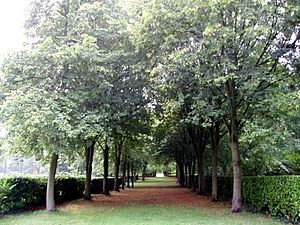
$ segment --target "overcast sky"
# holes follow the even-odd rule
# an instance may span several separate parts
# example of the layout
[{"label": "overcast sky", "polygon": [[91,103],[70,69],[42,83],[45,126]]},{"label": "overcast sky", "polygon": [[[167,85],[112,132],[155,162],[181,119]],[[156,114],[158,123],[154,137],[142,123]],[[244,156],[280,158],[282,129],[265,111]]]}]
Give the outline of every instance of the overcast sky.
[{"label": "overcast sky", "polygon": [[22,43],[23,37],[22,35],[23,33],[22,27],[24,23],[26,10],[31,0],[0,0],[0,33],[1,31],[0,38],[0,54],[4,54],[9,51],[15,49],[20,48]]}]

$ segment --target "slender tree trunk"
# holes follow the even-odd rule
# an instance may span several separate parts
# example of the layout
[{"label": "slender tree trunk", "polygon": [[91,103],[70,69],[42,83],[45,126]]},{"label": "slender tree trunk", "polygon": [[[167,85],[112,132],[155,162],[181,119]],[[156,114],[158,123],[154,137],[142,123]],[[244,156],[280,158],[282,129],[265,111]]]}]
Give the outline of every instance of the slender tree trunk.
[{"label": "slender tree trunk", "polygon": [[180,184],[180,179],[179,166],[177,161],[176,164],[176,183],[179,184]]},{"label": "slender tree trunk", "polygon": [[188,189],[191,189],[192,187],[193,178],[192,175],[192,162],[189,162],[187,166],[188,170],[188,184],[187,185]]},{"label": "slender tree trunk", "polygon": [[212,201],[217,201],[218,199],[218,191],[217,186],[218,188],[217,179],[217,169],[218,171],[217,164],[218,145],[219,143],[219,123],[215,123],[210,129],[211,144],[212,158]]},{"label": "slender tree trunk", "polygon": [[86,173],[85,184],[85,188],[84,199],[87,200],[91,200],[91,189],[92,171],[92,167],[93,159],[95,144],[97,142],[93,141],[90,145],[85,148],[86,167]]},{"label": "slender tree trunk", "polygon": [[104,169],[103,186],[103,190],[102,194],[106,195],[110,195],[109,191],[108,174],[108,170],[109,154],[109,147],[106,142],[104,149],[103,150],[104,165]]},{"label": "slender tree trunk", "polygon": [[145,180],[146,175],[147,165],[143,165],[143,172],[142,177],[142,181],[146,181]]},{"label": "slender tree trunk", "polygon": [[119,191],[119,172],[121,156],[121,152],[122,142],[115,144],[115,170],[114,187],[114,191]]},{"label": "slender tree trunk", "polygon": [[196,161],[194,158],[192,165],[192,191],[196,192],[195,176],[196,168]]},{"label": "slender tree trunk", "polygon": [[134,166],[132,162],[131,167],[131,178],[132,188],[134,188]]},{"label": "slender tree trunk", "polygon": [[229,130],[230,138],[230,146],[232,155],[233,171],[233,191],[232,206],[231,211],[234,212],[239,212],[241,209],[241,165],[240,154],[238,144],[238,121],[236,109],[236,97],[235,84],[233,79],[227,81],[227,91],[230,102],[230,126],[228,126]]},{"label": "slender tree trunk", "polygon": [[57,165],[58,158],[58,154],[54,153],[53,152],[51,159],[49,171],[48,178],[47,186],[46,199],[46,209],[49,211],[55,211],[55,198],[54,200],[55,195],[54,193],[55,177]]},{"label": "slender tree trunk", "polygon": [[234,212],[239,212],[241,209],[241,167],[240,156],[239,152],[238,143],[235,141],[231,141],[230,145],[231,147],[232,152],[233,170],[233,191],[232,206],[231,211]]},{"label": "slender tree trunk", "polygon": [[123,163],[123,166],[122,171],[123,169],[122,174],[122,190],[126,189],[125,188],[126,176],[126,156]]},{"label": "slender tree trunk", "polygon": [[176,163],[178,164],[178,169],[179,179],[179,183],[181,187],[184,187],[185,181],[184,168],[184,164],[181,162]]},{"label": "slender tree trunk", "polygon": [[127,161],[127,187],[130,188],[130,163],[131,162]]},{"label": "slender tree trunk", "polygon": [[185,185],[183,186],[188,187],[188,181],[189,183],[188,174],[188,167],[187,163],[184,163],[184,167],[185,181]]},{"label": "slender tree trunk", "polygon": [[202,195],[204,194],[205,184],[205,152],[205,146],[203,149],[199,149],[198,167],[198,189],[197,194]]}]

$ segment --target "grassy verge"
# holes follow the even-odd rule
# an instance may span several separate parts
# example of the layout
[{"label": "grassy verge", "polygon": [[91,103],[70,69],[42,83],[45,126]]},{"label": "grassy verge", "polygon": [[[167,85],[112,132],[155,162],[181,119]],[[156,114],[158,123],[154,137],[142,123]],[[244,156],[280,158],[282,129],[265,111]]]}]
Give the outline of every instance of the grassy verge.
[{"label": "grassy verge", "polygon": [[91,225],[95,224],[132,225],[152,225],[150,224],[157,225],[196,224],[243,225],[272,225],[281,224],[257,214],[249,213],[230,214],[228,209],[220,210],[218,214],[213,213],[208,209],[204,209],[175,206],[136,205],[135,206],[123,207],[105,207],[105,206],[96,208],[84,207],[86,208],[61,209],[52,213],[48,213],[44,211],[36,211],[13,216],[5,216],[5,218],[0,219],[0,224],[25,225],[39,224],[48,225],[56,224],[60,225]]}]

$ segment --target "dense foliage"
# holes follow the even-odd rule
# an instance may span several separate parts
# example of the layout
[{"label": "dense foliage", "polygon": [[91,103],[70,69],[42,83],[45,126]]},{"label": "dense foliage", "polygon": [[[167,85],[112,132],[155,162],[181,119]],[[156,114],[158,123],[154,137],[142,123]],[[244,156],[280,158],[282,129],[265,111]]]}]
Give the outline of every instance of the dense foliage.
[{"label": "dense foliage", "polygon": [[257,210],[267,210],[270,214],[275,215],[280,215],[292,219],[296,221],[300,218],[300,176],[263,176],[259,177],[242,177],[242,191],[243,201],[250,204]]},{"label": "dense foliage", "polygon": [[[0,214],[26,209],[30,207],[37,206],[45,205],[46,188],[47,180],[45,177],[34,178],[26,177],[7,177],[0,179]],[[84,178],[64,177],[58,177],[55,182],[55,199],[60,202],[68,201],[84,197],[83,196],[84,188]],[[92,192],[93,194],[102,192],[102,187],[103,179],[99,178],[92,179]],[[113,191],[114,183],[114,179],[109,177],[109,189]],[[119,180],[119,185],[121,185],[121,180]]]},{"label": "dense foliage", "polygon": [[[50,161],[47,197],[49,211],[54,210],[54,178],[59,157],[77,158],[85,155],[85,199],[90,199],[90,186],[94,155],[96,151],[103,153],[103,192],[109,195],[108,178],[110,161],[114,162],[115,190],[118,190],[118,178],[122,169],[123,180],[127,176],[127,187],[137,173],[143,169],[143,174],[152,158],[164,158],[159,162],[167,164],[175,161],[179,183],[185,185],[201,194],[205,193],[205,174],[211,175],[212,200],[218,200],[218,175],[233,176],[232,197],[232,212],[241,211],[242,193],[242,175],[278,174],[290,174],[299,172],[300,132],[296,122],[300,119],[299,100],[299,76],[300,8],[296,1],[255,0],[246,2],[229,0],[203,0],[200,5],[198,0],[126,0],[63,0],[57,1],[35,0],[26,23],[28,38],[23,50],[9,56],[3,61],[0,92],[1,98],[1,126],[5,127],[6,136],[2,141],[9,150],[29,156],[33,155],[45,161]],[[193,178],[196,173],[199,178],[194,186]],[[61,191],[66,196],[68,191]]]}]

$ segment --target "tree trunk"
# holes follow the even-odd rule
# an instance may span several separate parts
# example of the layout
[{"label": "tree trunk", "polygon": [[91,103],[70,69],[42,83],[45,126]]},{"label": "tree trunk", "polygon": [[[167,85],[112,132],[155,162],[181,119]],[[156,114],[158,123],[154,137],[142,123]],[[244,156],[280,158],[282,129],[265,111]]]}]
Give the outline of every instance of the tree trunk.
[{"label": "tree trunk", "polygon": [[192,126],[187,129],[188,136],[189,136],[191,141],[191,145],[194,151],[196,158],[197,162],[198,182],[198,187],[197,194],[204,194],[205,180],[205,151],[207,139],[208,137],[206,128],[200,127],[194,127]]},{"label": "tree trunk", "polygon": [[127,161],[127,187],[130,188],[130,163],[131,162]]},{"label": "tree trunk", "polygon": [[241,209],[241,167],[240,156],[239,152],[238,143],[235,141],[231,141],[230,145],[231,147],[232,152],[233,172],[233,191],[232,206],[231,211],[234,212],[239,212]]},{"label": "tree trunk", "polygon": [[123,168],[122,175],[122,190],[126,189],[125,188],[126,176],[126,156],[125,159],[123,163],[123,167],[122,170]]},{"label": "tree trunk", "polygon": [[110,195],[109,191],[108,174],[108,170],[109,154],[109,147],[106,142],[104,149],[103,148],[103,152],[104,164],[103,162],[104,170],[103,185],[103,189],[102,194],[106,195]]},{"label": "tree trunk", "polygon": [[177,163],[178,167],[179,183],[181,187],[184,187],[185,181],[184,168],[184,164],[181,162],[179,162]]},{"label": "tree trunk", "polygon": [[132,188],[134,188],[134,176],[135,178],[134,173],[134,166],[132,162],[131,167],[131,178]]},{"label": "tree trunk", "polygon": [[144,166],[143,164],[143,172],[142,177],[142,181],[145,181],[146,173],[147,167],[146,163]]},{"label": "tree trunk", "polygon": [[218,201],[218,197],[217,182],[217,169],[218,171],[217,164],[218,145],[219,143],[219,131],[220,125],[219,123],[215,123],[210,129],[211,144],[212,158],[212,201]]},{"label": "tree trunk", "polygon": [[228,127],[230,138],[230,146],[232,154],[233,172],[233,191],[232,206],[231,211],[234,212],[239,212],[241,209],[241,165],[240,154],[238,144],[238,121],[236,109],[236,96],[235,85],[234,80],[231,79],[226,82],[227,87],[227,91],[230,102],[230,124]]},{"label": "tree trunk", "polygon": [[176,183],[179,184],[180,184],[180,177],[179,170],[178,161],[176,164]]},{"label": "tree trunk", "polygon": [[46,209],[49,211],[55,211],[55,201],[54,196],[55,196],[54,192],[55,178],[56,171],[58,158],[58,154],[54,153],[53,152],[51,159],[49,171],[48,178],[47,186],[46,199]]},{"label": "tree trunk", "polygon": [[192,166],[192,191],[196,192],[195,176],[196,168],[196,161],[194,158]]},{"label": "tree trunk", "polygon": [[131,187],[134,188],[134,166],[132,162],[131,167]]},{"label": "tree trunk", "polygon": [[202,195],[204,194],[205,182],[205,153],[205,146],[204,149],[199,149],[198,167],[198,189],[197,194]]},{"label": "tree trunk", "polygon": [[184,163],[184,170],[185,178],[185,182],[184,186],[187,187],[188,187],[188,181],[189,183],[188,174],[188,167],[187,163]]},{"label": "tree trunk", "polygon": [[90,145],[85,148],[86,167],[86,171],[85,186],[84,199],[87,200],[91,200],[91,189],[92,171],[92,167],[94,151],[95,146],[96,142],[94,140]]},{"label": "tree trunk", "polygon": [[190,162],[190,164],[189,162],[187,166],[188,168],[188,184],[187,185],[188,189],[191,189],[192,187],[193,178],[192,171],[192,162]]},{"label": "tree trunk", "polygon": [[114,187],[114,191],[119,191],[119,172],[121,156],[121,150],[123,142],[124,141],[119,141],[121,142],[117,142],[115,146],[115,170]]}]

